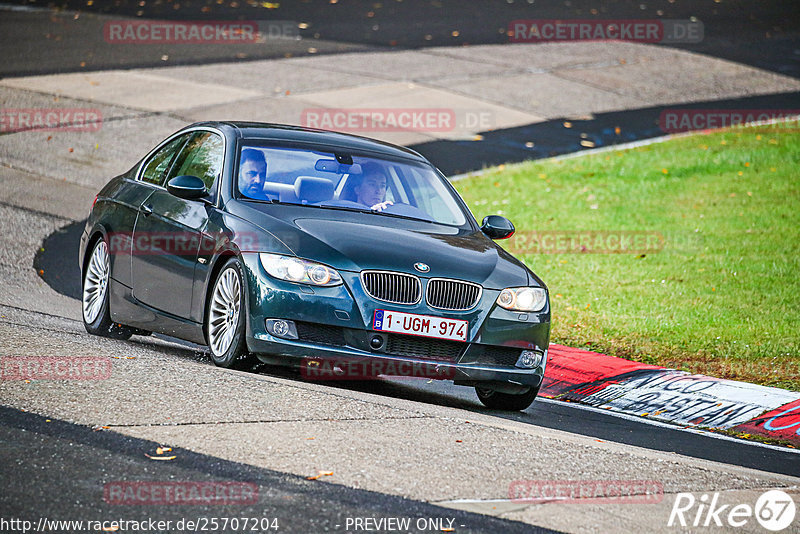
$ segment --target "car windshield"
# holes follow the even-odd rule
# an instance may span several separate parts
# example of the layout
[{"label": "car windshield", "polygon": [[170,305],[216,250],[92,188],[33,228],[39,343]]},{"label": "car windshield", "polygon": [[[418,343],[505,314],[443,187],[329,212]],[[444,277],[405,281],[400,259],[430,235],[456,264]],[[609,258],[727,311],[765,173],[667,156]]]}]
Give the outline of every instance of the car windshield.
[{"label": "car windshield", "polygon": [[240,149],[238,171],[238,191],[244,199],[286,203],[337,209],[358,210],[382,215],[412,218],[443,224],[461,226],[468,221],[455,196],[432,167],[414,162],[399,162],[354,155],[290,148],[281,148],[246,145]]}]

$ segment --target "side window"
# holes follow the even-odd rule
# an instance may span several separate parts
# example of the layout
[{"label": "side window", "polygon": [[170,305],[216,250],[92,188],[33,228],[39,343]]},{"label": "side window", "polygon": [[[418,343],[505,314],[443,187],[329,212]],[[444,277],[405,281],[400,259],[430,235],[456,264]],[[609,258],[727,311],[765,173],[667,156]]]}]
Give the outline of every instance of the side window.
[{"label": "side window", "polygon": [[145,167],[141,177],[142,181],[157,185],[163,185],[165,175],[175,155],[178,151],[192,134],[187,134],[178,137],[171,141],[155,153],[147,163],[145,163]]},{"label": "side window", "polygon": [[209,132],[196,132],[183,149],[170,173],[169,178],[184,175],[198,176],[206,185],[209,191],[213,191],[216,179],[221,172],[224,152],[223,140],[219,135]]}]

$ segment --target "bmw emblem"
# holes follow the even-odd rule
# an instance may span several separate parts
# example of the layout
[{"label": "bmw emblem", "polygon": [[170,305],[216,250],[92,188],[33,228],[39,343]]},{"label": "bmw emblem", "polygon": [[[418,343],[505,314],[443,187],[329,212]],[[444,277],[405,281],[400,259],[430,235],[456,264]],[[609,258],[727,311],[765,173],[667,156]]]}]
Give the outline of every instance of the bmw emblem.
[{"label": "bmw emblem", "polygon": [[430,271],[430,267],[426,264],[421,262],[418,262],[414,264],[414,268],[418,271],[424,273],[426,273]]}]

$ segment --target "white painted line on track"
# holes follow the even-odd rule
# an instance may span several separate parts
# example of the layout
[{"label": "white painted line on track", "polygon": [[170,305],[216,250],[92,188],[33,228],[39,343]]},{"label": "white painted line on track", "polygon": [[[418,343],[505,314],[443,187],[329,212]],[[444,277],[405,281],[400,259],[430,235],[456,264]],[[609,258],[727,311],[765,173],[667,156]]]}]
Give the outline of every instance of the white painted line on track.
[{"label": "white painted line on track", "polygon": [[[46,7],[32,6],[20,5],[4,3],[0,3],[0,10],[5,11],[28,12],[44,12],[42,11],[52,12],[56,10]],[[70,13],[66,10],[60,10],[59,13]]]}]

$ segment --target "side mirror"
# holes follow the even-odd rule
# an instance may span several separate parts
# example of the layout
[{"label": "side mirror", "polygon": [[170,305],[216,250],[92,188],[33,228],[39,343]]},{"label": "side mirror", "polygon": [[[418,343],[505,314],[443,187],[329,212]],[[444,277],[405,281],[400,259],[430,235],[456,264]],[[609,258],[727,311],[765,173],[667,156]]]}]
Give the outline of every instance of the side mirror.
[{"label": "side mirror", "polygon": [[481,229],[489,238],[497,240],[511,237],[515,233],[515,228],[511,221],[502,216],[496,215],[489,215],[484,218],[482,224]]},{"label": "side mirror", "polygon": [[183,199],[192,200],[203,198],[208,194],[205,184],[201,179],[195,176],[187,175],[182,175],[171,179],[167,184],[167,189],[170,194]]}]

